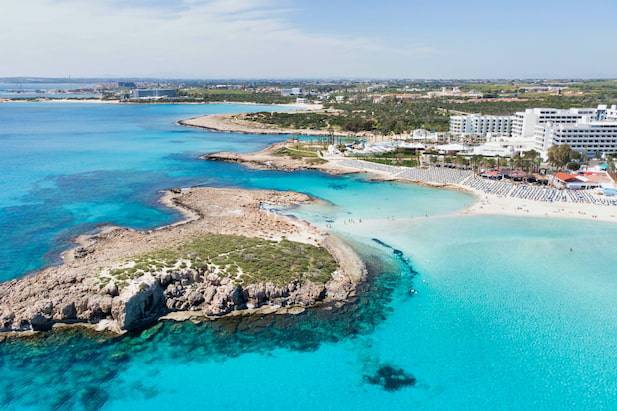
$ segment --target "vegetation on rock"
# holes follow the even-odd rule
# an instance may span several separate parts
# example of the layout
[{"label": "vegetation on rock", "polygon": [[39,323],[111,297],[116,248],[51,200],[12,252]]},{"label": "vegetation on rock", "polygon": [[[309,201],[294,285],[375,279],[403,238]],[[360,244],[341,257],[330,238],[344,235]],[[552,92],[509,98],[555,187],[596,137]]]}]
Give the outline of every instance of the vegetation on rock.
[{"label": "vegetation on rock", "polygon": [[244,285],[270,282],[276,285],[285,285],[295,280],[325,283],[332,278],[332,274],[337,268],[337,262],[325,249],[312,245],[286,240],[276,241],[232,235],[208,234],[177,246],[138,256],[128,261],[123,262],[114,268],[102,270],[99,275],[99,284],[104,288],[112,279],[119,288],[124,287],[130,280],[148,273],[172,272],[191,269],[202,273],[209,272],[232,279],[235,283]]}]

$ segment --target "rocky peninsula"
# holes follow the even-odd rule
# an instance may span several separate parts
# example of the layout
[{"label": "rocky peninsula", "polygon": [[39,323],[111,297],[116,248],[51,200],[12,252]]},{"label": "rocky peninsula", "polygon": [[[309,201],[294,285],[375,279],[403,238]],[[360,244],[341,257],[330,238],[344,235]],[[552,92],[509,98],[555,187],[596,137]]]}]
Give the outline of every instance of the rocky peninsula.
[{"label": "rocky peninsula", "polygon": [[[211,114],[178,121],[178,124],[193,127],[214,131],[223,132],[230,132],[248,134],[287,135],[330,136],[348,137],[352,136],[366,139],[370,141],[375,140],[383,139],[384,136],[368,131],[351,132],[353,131],[340,131],[325,129],[283,127],[265,123],[251,119],[249,114],[245,113],[240,114]],[[338,110],[313,108],[305,112],[336,114]],[[295,111],[295,113],[300,113],[303,111]]]},{"label": "rocky peninsula", "polygon": [[312,151],[305,148],[306,144],[301,147],[296,143],[291,140],[273,144],[259,151],[250,153],[224,152],[211,153],[202,157],[202,159],[209,160],[234,162],[242,164],[250,169],[267,170],[293,171],[304,170],[317,170],[335,175],[352,173],[348,170],[345,170],[322,158],[317,151]]},{"label": "rocky peninsula", "polygon": [[84,325],[119,333],[144,328],[162,318],[181,320],[190,319],[206,320],[228,315],[277,312],[296,313],[308,307],[324,303],[343,304],[355,295],[356,286],[365,278],[366,271],[362,262],[352,249],[339,239],[320,230],[304,221],[281,214],[276,210],[314,201],[306,195],[292,192],[206,188],[173,189],[165,193],[161,201],[166,205],[180,210],[186,218],[181,222],[154,230],[142,231],[108,226],[94,234],[77,237],[75,248],[64,253],[62,265],[48,268],[23,278],[0,284],[0,336],[46,330],[63,325]]}]

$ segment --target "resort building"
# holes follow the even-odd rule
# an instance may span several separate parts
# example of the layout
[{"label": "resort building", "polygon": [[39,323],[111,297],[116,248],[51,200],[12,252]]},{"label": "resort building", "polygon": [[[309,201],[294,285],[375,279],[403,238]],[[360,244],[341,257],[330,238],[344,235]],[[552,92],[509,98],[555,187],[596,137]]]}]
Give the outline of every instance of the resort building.
[{"label": "resort building", "polygon": [[606,111],[604,115],[604,117],[606,120],[610,120],[617,121],[617,105],[613,105],[609,108],[605,107],[607,106],[602,106],[604,107]]},{"label": "resort building", "polygon": [[511,136],[513,120],[511,116],[480,115],[474,114],[470,115],[458,115],[450,117],[450,132],[454,134],[467,135],[475,135],[484,137],[490,134]]},{"label": "resort building", "polygon": [[535,140],[531,139],[507,138],[500,137],[502,138],[490,138],[486,143],[476,146],[475,145],[469,154],[487,157],[512,157],[517,154],[521,154],[531,150],[535,149]]},{"label": "resort building", "polygon": [[452,140],[452,135],[447,132],[435,132],[424,129],[414,129],[410,134],[408,139],[416,142],[431,143],[450,143]]},{"label": "resort building", "polygon": [[596,119],[600,119],[598,116],[599,109],[588,108],[555,109],[549,108],[535,108],[515,113],[512,120],[512,136],[523,138],[531,138],[535,135],[537,126],[549,123],[558,124],[574,124],[584,117],[588,117]]},{"label": "resort building", "polygon": [[541,153],[546,159],[548,150],[551,146],[567,144],[574,150],[593,156],[607,154],[613,154],[617,153],[617,120],[608,119],[604,120],[597,120],[589,117],[585,117],[574,123],[550,123],[536,126],[535,135],[535,149]]},{"label": "resort building", "polygon": [[[534,108],[516,113],[512,116],[479,115],[479,114],[450,116],[450,133],[461,137],[472,136],[483,137],[487,144],[476,148],[474,155],[508,155],[533,149],[541,153],[543,159],[547,158],[548,150],[551,146],[567,144],[573,149],[591,156],[610,154],[617,154],[617,105],[600,105],[596,108],[572,108],[568,109]],[[474,141],[475,144],[485,141]]]},{"label": "resort building", "polygon": [[585,189],[592,189],[599,188],[605,190],[610,195],[611,190],[615,188],[614,182],[608,173],[604,172],[590,172],[566,173],[558,172],[549,177],[549,182],[555,187],[563,189],[572,189],[576,190]]}]

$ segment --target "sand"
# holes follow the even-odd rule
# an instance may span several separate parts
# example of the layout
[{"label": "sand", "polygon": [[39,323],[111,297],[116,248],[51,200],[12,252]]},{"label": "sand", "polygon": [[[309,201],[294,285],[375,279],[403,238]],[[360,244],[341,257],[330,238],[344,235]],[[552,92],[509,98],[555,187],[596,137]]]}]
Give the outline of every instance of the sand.
[{"label": "sand", "polygon": [[608,206],[585,203],[549,202],[530,200],[513,197],[505,197],[486,193],[464,185],[456,184],[437,184],[429,182],[411,180],[400,177],[386,171],[368,171],[345,166],[337,166],[335,159],[330,166],[343,172],[363,172],[378,180],[406,182],[439,188],[461,191],[473,194],[478,201],[458,214],[463,215],[500,215],[530,217],[573,218],[617,223],[617,206]]},{"label": "sand", "polygon": [[184,120],[178,121],[178,124],[193,127],[222,132],[232,132],[246,134],[290,135],[328,136],[347,137],[355,137],[365,139],[373,142],[390,140],[394,138],[407,137],[405,136],[385,136],[366,131],[360,132],[338,131],[311,129],[283,128],[246,119],[246,114],[215,114],[213,115],[201,116]]}]

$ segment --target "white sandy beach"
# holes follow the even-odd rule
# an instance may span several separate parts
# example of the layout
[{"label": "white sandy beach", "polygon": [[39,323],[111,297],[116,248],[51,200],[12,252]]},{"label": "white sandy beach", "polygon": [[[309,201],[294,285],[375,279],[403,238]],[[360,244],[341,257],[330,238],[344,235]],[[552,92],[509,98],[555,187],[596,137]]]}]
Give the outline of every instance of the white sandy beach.
[{"label": "white sandy beach", "polygon": [[501,197],[471,190],[461,185],[461,189],[472,192],[478,197],[478,201],[460,214],[467,215],[507,215],[516,216],[570,218],[603,221],[617,223],[617,206],[604,206],[591,204],[571,203],[560,202],[550,203],[539,201],[516,199],[509,197]]},{"label": "white sandy beach", "polygon": [[511,197],[507,197],[491,194],[460,184],[437,184],[425,181],[409,180],[386,170],[373,170],[367,171],[366,169],[351,167],[342,164],[336,159],[330,159],[331,166],[342,171],[367,173],[377,179],[407,182],[448,189],[459,190],[473,194],[477,199],[476,203],[459,213],[463,215],[500,215],[534,217],[569,218],[582,219],[617,223],[617,206],[599,205],[586,203],[552,202],[537,201]]}]

